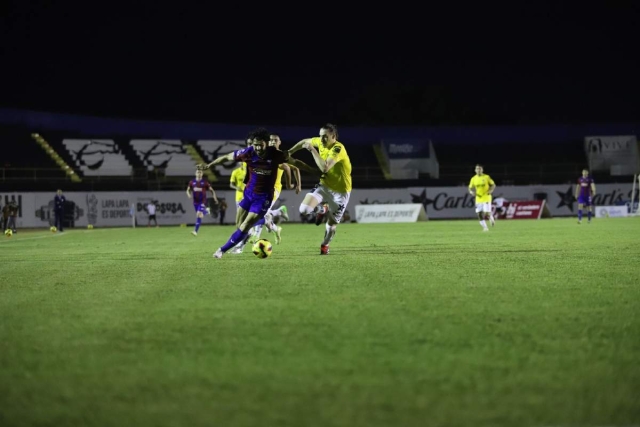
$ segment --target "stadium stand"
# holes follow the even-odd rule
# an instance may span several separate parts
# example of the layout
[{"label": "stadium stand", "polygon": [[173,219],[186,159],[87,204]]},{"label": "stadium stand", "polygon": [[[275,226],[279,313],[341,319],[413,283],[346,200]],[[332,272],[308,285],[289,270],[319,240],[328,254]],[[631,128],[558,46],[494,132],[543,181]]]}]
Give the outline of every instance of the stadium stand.
[{"label": "stadium stand", "polygon": [[3,181],[19,181],[26,180],[32,182],[39,180],[58,180],[62,181],[69,180],[68,176],[44,150],[39,147],[27,129],[21,127],[7,126],[2,126],[0,129],[0,142],[2,145],[4,154],[0,166],[1,170],[0,177]]}]

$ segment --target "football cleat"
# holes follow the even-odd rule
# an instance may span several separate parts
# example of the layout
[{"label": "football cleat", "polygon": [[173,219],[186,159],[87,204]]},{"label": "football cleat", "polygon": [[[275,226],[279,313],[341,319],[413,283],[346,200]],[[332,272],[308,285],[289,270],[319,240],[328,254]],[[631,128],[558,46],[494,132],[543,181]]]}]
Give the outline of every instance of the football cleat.
[{"label": "football cleat", "polygon": [[284,220],[287,221],[289,220],[288,211],[287,213],[287,208],[286,206],[282,206],[281,210],[281,214]]},{"label": "football cleat", "polygon": [[233,248],[229,251],[232,254],[239,254],[243,253],[244,245],[240,245]]},{"label": "football cleat", "polygon": [[320,255],[328,255],[329,253],[329,245],[321,245],[321,248]]},{"label": "football cleat", "polygon": [[219,247],[213,255],[213,257],[218,259],[222,258],[223,254],[223,253]]},{"label": "football cleat", "polygon": [[316,225],[320,225],[322,222],[324,218],[324,217],[328,212],[328,208],[327,204],[323,204],[320,211],[316,214],[316,218],[315,223]]},{"label": "football cleat", "polygon": [[192,231],[191,233],[192,235],[197,237],[198,233],[196,231]]}]

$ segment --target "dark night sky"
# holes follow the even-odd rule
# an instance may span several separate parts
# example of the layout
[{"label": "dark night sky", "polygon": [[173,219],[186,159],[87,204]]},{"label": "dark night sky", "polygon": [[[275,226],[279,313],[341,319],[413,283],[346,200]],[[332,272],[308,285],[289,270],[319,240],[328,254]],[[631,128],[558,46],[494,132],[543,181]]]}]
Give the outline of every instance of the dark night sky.
[{"label": "dark night sky", "polygon": [[309,9],[255,10],[244,4],[237,10],[220,6],[210,10],[196,10],[174,4],[166,11],[155,4],[117,11],[102,5],[99,9],[55,8],[48,3],[16,1],[4,6],[0,23],[2,66],[2,106],[110,116],[260,124],[309,125],[332,121],[342,125],[397,125],[557,123],[637,121],[640,117],[639,7],[610,5],[588,10],[557,6],[516,7],[510,10],[463,9],[387,9],[353,10],[308,4]]}]

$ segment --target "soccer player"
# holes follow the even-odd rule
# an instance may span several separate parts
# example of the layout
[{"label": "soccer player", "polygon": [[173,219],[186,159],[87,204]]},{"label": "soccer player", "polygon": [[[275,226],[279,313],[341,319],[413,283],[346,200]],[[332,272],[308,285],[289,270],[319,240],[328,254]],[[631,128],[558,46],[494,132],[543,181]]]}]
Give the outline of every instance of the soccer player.
[{"label": "soccer player", "polygon": [[489,175],[483,174],[483,168],[479,163],[475,168],[476,175],[471,178],[469,185],[469,191],[472,196],[475,196],[476,202],[476,211],[480,224],[484,231],[489,231],[486,222],[491,216],[491,211],[492,193],[496,187],[494,182]]},{"label": "soccer player", "polygon": [[323,219],[327,216],[325,235],[320,247],[320,255],[329,255],[329,245],[335,235],[337,226],[340,222],[347,206],[352,188],[351,169],[351,163],[345,147],[338,139],[338,131],[336,126],[332,124],[326,124],[319,130],[319,137],[308,138],[300,141],[289,150],[290,155],[303,148],[310,151],[319,170],[322,173],[320,183],[316,185],[314,191],[306,195],[299,209],[302,215],[316,214],[316,225],[322,224]]},{"label": "soccer player", "polygon": [[245,186],[244,182],[246,175],[246,164],[243,162],[241,162],[239,167],[233,170],[230,179],[230,188],[235,190],[235,194],[236,206],[239,204],[243,197],[243,193]]},{"label": "soccer player", "polygon": [[[281,216],[288,220],[286,205],[274,210],[272,209],[277,201],[282,190],[282,177],[285,176],[286,187],[289,189],[295,189],[297,195],[301,190],[301,185],[300,170],[295,166],[282,163],[279,167],[274,190],[274,198],[269,210],[265,216],[264,223],[269,231],[276,233],[276,244],[279,244],[281,240],[281,227],[275,226],[274,217]],[[281,139],[277,134],[271,134],[270,139],[269,146],[274,147],[280,151]],[[256,224],[254,237],[257,241],[260,237],[262,228],[261,221]],[[293,173],[295,180],[295,184],[291,184],[291,176]]]},{"label": "soccer player", "polygon": [[278,150],[274,147],[268,147],[270,135],[266,129],[260,128],[252,133],[250,146],[230,153],[220,157],[204,166],[208,168],[226,161],[241,161],[247,163],[247,171],[249,178],[244,190],[242,201],[239,203],[236,221],[238,228],[230,237],[228,241],[213,254],[213,258],[221,258],[223,254],[244,240],[255,223],[264,217],[268,211],[273,199],[275,182],[279,165],[288,161],[289,157],[288,153]]},{"label": "soccer player", "polygon": [[[498,197],[492,200],[495,205],[495,208],[496,216],[498,216],[504,213],[504,204],[508,202],[508,200],[503,197]],[[492,226],[495,225],[495,219],[493,219],[493,213],[492,215]]]},{"label": "soccer player", "polygon": [[55,226],[59,232],[63,232],[64,207],[66,200],[61,189],[58,189],[54,198]]},{"label": "soccer player", "polygon": [[211,191],[213,201],[216,205],[218,202],[215,192],[207,180],[203,178],[203,169],[199,166],[195,173],[195,178],[190,181],[186,190],[187,198],[193,198],[193,204],[196,215],[195,227],[191,234],[197,237],[202,220],[207,209],[207,191]]},{"label": "soccer player", "polygon": [[13,233],[17,233],[17,227],[16,220],[19,208],[18,204],[15,200],[11,200],[5,207],[7,214],[7,218],[5,224],[4,230],[10,229]]},{"label": "soccer player", "polygon": [[591,223],[592,213],[592,205],[593,207],[592,199],[596,194],[596,189],[594,180],[589,175],[588,169],[583,169],[582,174],[577,183],[575,193],[575,197],[578,202],[578,224],[581,224],[583,212],[583,208],[586,204],[588,208],[588,223]]}]

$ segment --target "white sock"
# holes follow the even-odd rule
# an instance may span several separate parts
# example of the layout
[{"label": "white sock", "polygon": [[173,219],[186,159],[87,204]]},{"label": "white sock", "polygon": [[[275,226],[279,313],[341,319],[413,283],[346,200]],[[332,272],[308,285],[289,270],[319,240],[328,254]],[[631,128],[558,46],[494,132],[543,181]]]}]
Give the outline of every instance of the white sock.
[{"label": "white sock", "polygon": [[490,215],[490,219],[491,223],[495,223],[495,220],[493,215]]},{"label": "white sock", "polygon": [[269,231],[274,231],[276,230],[276,227],[272,220],[273,216],[269,213],[266,215],[265,216],[265,225]]},{"label": "white sock", "polygon": [[485,220],[482,220],[478,222],[480,223],[480,224],[483,228],[484,229],[488,228],[487,227],[486,222]]},{"label": "white sock", "polygon": [[282,213],[281,208],[279,208],[275,210],[269,212],[272,217],[275,218],[281,216]]},{"label": "white sock", "polygon": [[336,231],[336,225],[330,226],[327,222],[326,224],[326,228],[325,235],[324,239],[322,243],[323,246],[329,245],[329,244],[335,235]]},{"label": "white sock", "polygon": [[262,225],[258,225],[254,227],[255,231],[254,235],[256,240],[260,238],[261,232],[263,227]]}]

